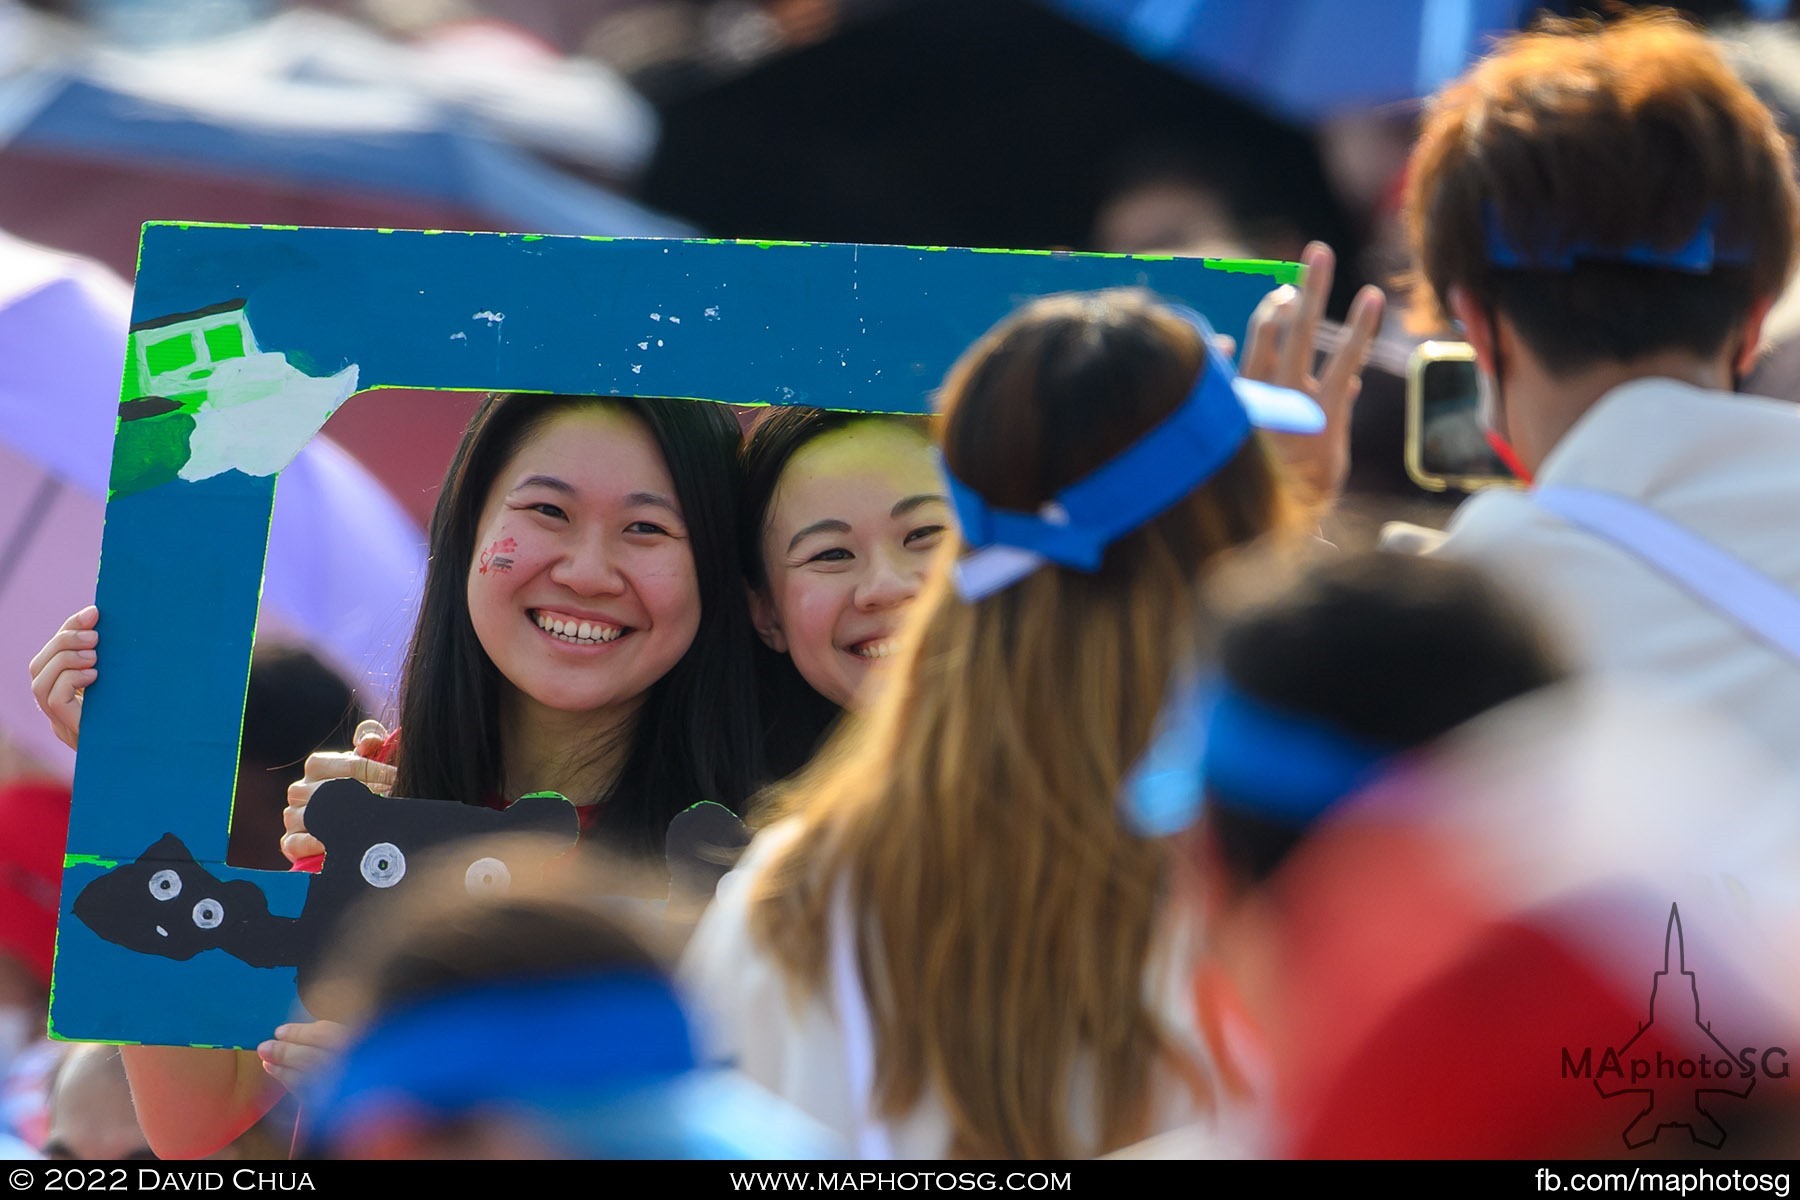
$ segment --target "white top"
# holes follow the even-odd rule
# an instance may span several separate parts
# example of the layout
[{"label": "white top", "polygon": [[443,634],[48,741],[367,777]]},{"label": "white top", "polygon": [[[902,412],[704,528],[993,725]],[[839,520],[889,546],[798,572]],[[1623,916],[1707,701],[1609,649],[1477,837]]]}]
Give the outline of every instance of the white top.
[{"label": "white top", "polygon": [[[756,876],[800,832],[797,822],[778,823],[759,835],[738,867],[721,881],[715,898],[689,942],[678,975],[699,1025],[703,1058],[729,1064],[828,1126],[849,1145],[867,1148],[871,1143],[857,1116],[873,1107],[852,1094],[855,1054],[825,995],[814,993],[799,1008],[789,1003],[787,982],[780,966],[756,944],[749,928],[750,898]],[[1153,1012],[1161,1014],[1172,1039],[1205,1061],[1193,1012],[1194,934],[1192,923],[1174,918],[1163,923],[1145,980],[1146,998]],[[879,1139],[894,1157],[906,1159],[941,1159],[949,1155],[953,1132],[942,1102],[928,1094],[904,1119],[884,1123]],[[1196,1107],[1186,1086],[1172,1071],[1157,1072],[1152,1133],[1210,1124],[1207,1114]],[[1078,1131],[1093,1128],[1092,1109],[1078,1082],[1070,1096],[1071,1126]],[[1240,1154],[1235,1135],[1220,1134],[1209,1144],[1213,1157]]]},{"label": "white top", "polygon": [[[1478,495],[1458,510],[1441,552],[1488,569],[1538,602],[1579,667],[1650,682],[1682,700],[1714,709],[1743,726],[1796,769],[1800,762],[1800,664],[1628,550],[1575,526],[1526,494],[1494,491]],[[1634,501],[1800,596],[1800,405],[1712,391],[1661,378],[1634,381],[1611,391],[1581,418],[1546,459],[1536,478],[1537,487],[1589,489]]]}]

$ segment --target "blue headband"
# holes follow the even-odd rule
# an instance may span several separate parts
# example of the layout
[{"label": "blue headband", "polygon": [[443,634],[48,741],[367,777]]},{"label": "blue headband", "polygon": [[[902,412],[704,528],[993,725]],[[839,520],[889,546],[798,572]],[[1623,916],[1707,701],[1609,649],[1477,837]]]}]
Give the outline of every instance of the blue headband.
[{"label": "blue headband", "polygon": [[1126,782],[1123,800],[1133,827],[1146,836],[1166,836],[1190,825],[1197,819],[1204,799],[1290,827],[1304,827],[1378,776],[1396,751],[1348,734],[1319,719],[1278,709],[1222,683],[1185,684],[1166,707],[1158,734]]},{"label": "blue headband", "polygon": [[372,1117],[399,1105],[447,1115],[511,1101],[548,1111],[587,1109],[606,1099],[682,1076],[696,1066],[687,1020],[667,981],[635,973],[490,984],[424,1000],[381,1017],[347,1050],[334,1075],[323,1082],[308,1107],[309,1139],[327,1148]]},{"label": "blue headband", "polygon": [[1557,251],[1541,248],[1534,252],[1523,250],[1505,235],[1495,206],[1490,202],[1482,206],[1489,261],[1495,268],[1565,272],[1573,270],[1578,261],[1635,265],[1699,275],[1709,274],[1717,265],[1745,265],[1750,258],[1747,252],[1719,250],[1716,237],[1717,209],[1709,209],[1690,238],[1679,246],[1664,249],[1643,241],[1620,247],[1602,247],[1586,241],[1577,241]]},{"label": "blue headband", "polygon": [[1197,385],[1177,410],[1108,462],[1060,492],[1034,514],[995,508],[944,468],[944,475],[963,541],[974,551],[954,565],[954,583],[964,600],[975,601],[1006,588],[1049,562],[1088,573],[1098,570],[1107,546],[1172,507],[1222,468],[1249,437],[1253,426],[1316,434],[1325,426],[1324,414],[1304,393],[1240,378],[1215,346],[1211,326],[1192,310],[1178,310],[1197,328],[1206,354]]}]

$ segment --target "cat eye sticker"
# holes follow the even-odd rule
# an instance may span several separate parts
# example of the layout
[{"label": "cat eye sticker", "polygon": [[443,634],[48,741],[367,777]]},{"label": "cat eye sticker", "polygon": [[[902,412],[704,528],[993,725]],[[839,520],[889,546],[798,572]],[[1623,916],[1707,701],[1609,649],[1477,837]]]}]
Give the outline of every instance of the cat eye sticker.
[{"label": "cat eye sticker", "polygon": [[219,902],[207,897],[198,902],[192,910],[192,918],[195,925],[202,929],[215,929],[223,922],[224,911]]},{"label": "cat eye sticker", "polygon": [[179,896],[182,887],[179,875],[173,870],[164,869],[155,872],[150,878],[149,889],[152,896],[159,901],[169,901]]},{"label": "cat eye sticker", "polygon": [[485,857],[477,860],[470,865],[465,875],[465,886],[470,895],[501,894],[507,891],[511,883],[511,874],[505,863],[497,858]]},{"label": "cat eye sticker", "polygon": [[383,842],[369,847],[361,858],[361,874],[365,881],[377,888],[389,888],[400,882],[406,871],[406,860],[404,855],[394,844]]}]

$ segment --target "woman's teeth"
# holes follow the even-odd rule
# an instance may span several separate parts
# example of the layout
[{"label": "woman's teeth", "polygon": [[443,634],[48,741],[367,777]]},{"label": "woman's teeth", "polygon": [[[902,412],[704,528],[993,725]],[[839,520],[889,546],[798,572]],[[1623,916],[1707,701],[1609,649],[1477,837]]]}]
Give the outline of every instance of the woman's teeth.
[{"label": "woman's teeth", "polygon": [[892,640],[883,640],[863,643],[851,648],[851,653],[863,658],[879,659],[887,657],[893,652],[895,644]]},{"label": "woman's teeth", "polygon": [[534,619],[539,628],[560,640],[579,645],[599,645],[616,640],[624,634],[624,628],[586,621],[561,618],[537,612]]}]

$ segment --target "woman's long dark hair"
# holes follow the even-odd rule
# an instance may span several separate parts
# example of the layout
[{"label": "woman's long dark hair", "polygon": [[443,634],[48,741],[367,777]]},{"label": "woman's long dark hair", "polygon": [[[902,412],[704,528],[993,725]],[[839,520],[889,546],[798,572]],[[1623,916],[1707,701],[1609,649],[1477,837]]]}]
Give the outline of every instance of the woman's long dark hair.
[{"label": "woman's long dark hair", "polygon": [[[790,460],[801,448],[817,438],[868,421],[903,421],[916,424],[921,437],[930,439],[925,419],[782,405],[761,412],[745,433],[740,457],[744,486],[739,537],[742,571],[749,586],[767,592],[769,582],[762,556],[762,538],[775,492]],[[789,655],[772,650],[758,640],[753,650],[761,706],[766,763],[774,780],[791,775],[809,762],[841,715],[843,709],[814,689],[800,674]]]},{"label": "woman's long dark hair", "polygon": [[673,668],[651,687],[635,719],[623,769],[605,794],[594,832],[611,849],[635,856],[660,856],[669,819],[690,805],[709,799],[738,810],[763,776],[756,689],[749,655],[753,643],[735,544],[740,488],[735,453],[739,428],[727,408],[707,402],[656,398],[615,398],[504,393],[488,397],[476,411],[451,462],[430,525],[430,565],[401,688],[397,794],[483,805],[501,790],[500,675],[476,637],[467,605],[467,576],[487,495],[503,465],[534,430],[556,413],[586,405],[610,405],[642,419],[662,451],[689,533],[701,603],[701,620],[693,643]]}]

